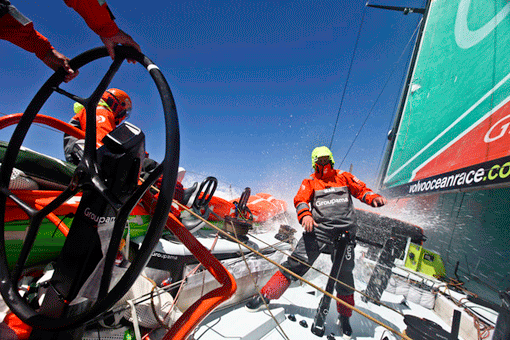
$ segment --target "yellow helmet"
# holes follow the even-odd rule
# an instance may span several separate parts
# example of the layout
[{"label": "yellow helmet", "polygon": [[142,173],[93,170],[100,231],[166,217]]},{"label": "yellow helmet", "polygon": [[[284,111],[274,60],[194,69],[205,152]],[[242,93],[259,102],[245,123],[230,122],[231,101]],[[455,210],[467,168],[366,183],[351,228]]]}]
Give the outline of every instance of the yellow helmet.
[{"label": "yellow helmet", "polygon": [[315,167],[317,160],[321,157],[328,156],[332,166],[335,164],[335,163],[332,152],[331,153],[330,149],[325,146],[320,146],[322,147],[316,147],[312,152],[311,159],[312,157],[312,167],[315,171]]}]

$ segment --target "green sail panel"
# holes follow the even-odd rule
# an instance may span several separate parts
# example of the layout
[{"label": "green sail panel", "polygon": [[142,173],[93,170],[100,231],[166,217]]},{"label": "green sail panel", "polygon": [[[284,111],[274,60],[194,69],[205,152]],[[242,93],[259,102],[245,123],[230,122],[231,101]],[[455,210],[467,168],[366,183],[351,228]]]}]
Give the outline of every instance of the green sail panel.
[{"label": "green sail panel", "polygon": [[396,194],[415,194],[478,187],[490,187],[507,186],[510,181],[510,94],[510,64],[507,59],[510,54],[510,3],[506,0],[433,0],[430,6],[409,89],[385,176],[383,186]]}]

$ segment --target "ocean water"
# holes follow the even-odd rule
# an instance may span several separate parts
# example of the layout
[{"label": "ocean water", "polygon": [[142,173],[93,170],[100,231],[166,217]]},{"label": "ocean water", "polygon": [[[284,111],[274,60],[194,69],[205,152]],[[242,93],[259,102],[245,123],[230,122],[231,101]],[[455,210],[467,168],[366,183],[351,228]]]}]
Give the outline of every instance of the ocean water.
[{"label": "ocean water", "polygon": [[498,291],[507,289],[510,285],[510,188],[440,194],[393,201],[386,207],[384,213],[420,226],[427,237],[424,247],[440,254],[445,265],[449,277],[459,279],[464,282],[466,288],[483,298],[499,303]]}]

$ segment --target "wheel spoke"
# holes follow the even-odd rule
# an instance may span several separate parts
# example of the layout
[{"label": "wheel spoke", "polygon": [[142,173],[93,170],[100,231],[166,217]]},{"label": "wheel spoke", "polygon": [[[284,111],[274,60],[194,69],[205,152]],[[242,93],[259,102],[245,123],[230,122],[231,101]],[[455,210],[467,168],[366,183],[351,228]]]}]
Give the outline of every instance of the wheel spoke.
[{"label": "wheel spoke", "polygon": [[[67,188],[49,204],[39,211],[31,208],[30,220],[27,233],[24,240],[22,247],[11,276],[13,281],[17,282],[20,278],[25,265],[38,234],[41,225],[44,218],[60,206],[71,197],[75,195],[76,191],[69,188]],[[20,205],[19,201],[24,202],[18,198],[17,204]]]},{"label": "wheel spoke", "polygon": [[75,101],[83,105],[85,105],[87,100],[85,99],[70,93],[64,90],[57,86],[53,88],[54,91],[67,97],[74,101]]},{"label": "wheel spoke", "polygon": [[40,224],[47,215],[55,210],[72,197],[75,196],[78,190],[74,188],[67,187],[66,189],[47,205],[37,212],[34,217],[34,220],[38,220]]},{"label": "wheel spoke", "polygon": [[32,207],[9,190],[5,188],[2,188],[1,191],[6,197],[10,199],[20,207],[28,216],[31,220],[36,214],[37,210],[33,208]]},{"label": "wheel spoke", "polygon": [[91,96],[87,99],[85,104],[87,125],[86,123],[85,140],[85,147],[82,162],[89,171],[97,170],[96,161],[96,107],[105,91],[123,62],[123,59],[116,57]]},{"label": "wheel spoke", "polygon": [[[130,207],[128,206],[134,206],[142,197],[151,185],[155,183],[158,178],[160,177],[163,172],[163,165],[159,164],[150,174],[148,178],[140,185],[138,187],[131,197],[128,200],[124,206]],[[130,211],[128,211],[126,207],[123,207],[118,215],[122,216],[125,215],[125,216],[129,215]]]}]

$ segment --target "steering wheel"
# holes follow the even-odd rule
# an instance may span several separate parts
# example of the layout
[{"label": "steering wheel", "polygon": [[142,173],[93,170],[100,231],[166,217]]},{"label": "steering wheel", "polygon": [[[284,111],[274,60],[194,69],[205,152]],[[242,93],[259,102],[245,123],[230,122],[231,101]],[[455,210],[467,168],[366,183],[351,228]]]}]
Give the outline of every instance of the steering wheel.
[{"label": "steering wheel", "polygon": [[[32,100],[21,118],[9,142],[0,170],[0,291],[7,305],[22,321],[35,328],[52,331],[76,328],[110,309],[121,297],[125,295],[147,263],[160,237],[170,209],[177,177],[179,158],[179,132],[176,108],[171,91],[161,71],[151,60],[133,48],[117,46],[115,50],[115,58],[96,88],[88,98],[81,98],[58,87],[64,80],[65,73],[63,69],[56,71],[43,85]],[[160,95],[163,109],[166,134],[164,159],[142,184],[134,183],[131,191],[123,197],[119,197],[102,177],[96,152],[96,106],[125,59],[135,60],[148,71]],[[86,126],[84,155],[77,167],[70,183],[54,200],[41,209],[32,206],[18,197],[15,192],[9,190],[9,182],[18,153],[29,129],[38,113],[50,96],[56,94],[65,96],[82,104],[86,110]],[[18,294],[18,283],[42,221],[62,204],[79,192],[83,193],[81,202],[72,225],[59,258],[70,257],[64,261],[68,270],[60,270],[61,282],[71,282],[63,292],[61,288],[52,290],[57,294],[57,302],[64,306],[60,310],[34,309]],[[69,313],[69,304],[78,294],[85,281],[82,268],[98,265],[97,254],[91,257],[96,263],[88,264],[89,259],[79,259],[75,266],[79,269],[73,269],[73,248],[84,248],[79,236],[96,237],[99,222],[93,221],[84,226],[79,223],[79,213],[83,214],[86,198],[105,201],[114,218],[113,228],[104,258],[104,269],[98,287],[97,300],[92,302],[90,306],[77,313]],[[161,190],[152,219],[143,243],[129,267],[117,283],[110,289],[110,281],[115,259],[129,214],[148,189],[163,174]],[[5,247],[5,219],[7,198],[11,200],[29,216],[29,224],[26,236],[18,259],[12,271],[8,268]],[[70,60],[70,65],[75,71],[94,61],[109,56],[105,47],[90,50]]]}]

